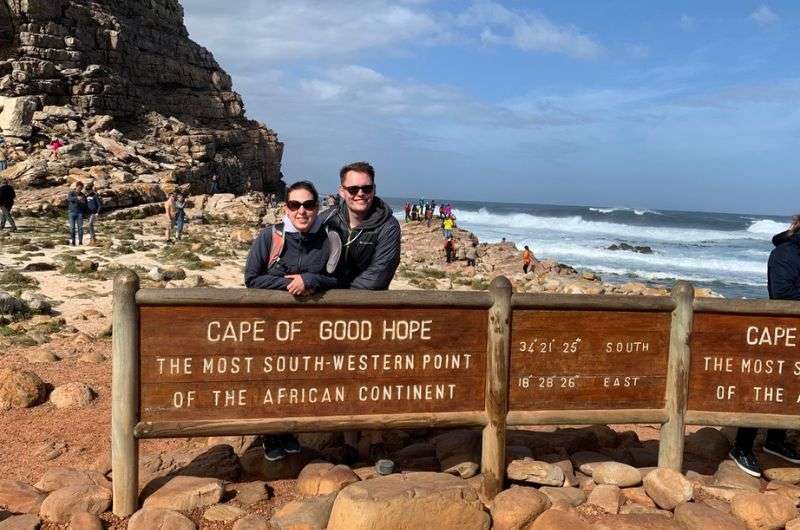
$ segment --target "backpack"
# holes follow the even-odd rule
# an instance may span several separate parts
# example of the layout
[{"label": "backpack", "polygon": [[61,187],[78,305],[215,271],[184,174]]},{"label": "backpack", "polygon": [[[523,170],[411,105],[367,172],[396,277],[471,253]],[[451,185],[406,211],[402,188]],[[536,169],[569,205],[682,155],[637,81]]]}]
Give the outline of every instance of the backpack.
[{"label": "backpack", "polygon": [[[278,262],[283,251],[285,242],[284,223],[278,223],[271,226],[271,244],[267,267],[271,267],[274,263]],[[342,246],[340,237],[336,231],[330,230],[326,224],[325,229],[327,235],[329,246],[329,257],[325,267],[328,274],[332,274],[336,269],[341,253]]]}]

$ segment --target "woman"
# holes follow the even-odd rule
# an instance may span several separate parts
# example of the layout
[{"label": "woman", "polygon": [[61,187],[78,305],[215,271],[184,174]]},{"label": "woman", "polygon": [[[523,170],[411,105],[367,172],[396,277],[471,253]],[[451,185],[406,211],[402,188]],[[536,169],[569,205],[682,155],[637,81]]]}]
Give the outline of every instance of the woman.
[{"label": "woman", "polygon": [[[307,181],[299,181],[288,187],[283,222],[263,230],[252,243],[245,268],[245,285],[250,288],[285,290],[294,296],[304,296],[336,287],[339,281],[333,276],[341,249],[341,241],[335,231],[327,231],[318,216],[319,196],[313,184]],[[288,454],[300,452],[300,446],[293,434],[262,436],[262,441],[266,460],[271,461],[281,460]]]},{"label": "woman", "polygon": [[67,203],[70,234],[70,246],[83,245],[83,219],[87,209],[87,201],[83,191],[84,186],[82,182],[77,181],[67,196]]},{"label": "woman", "polygon": [[96,220],[100,212],[102,205],[102,203],[94,188],[94,184],[90,182],[87,184],[85,189],[86,193],[86,200],[88,217],[88,227],[91,245],[96,245],[95,228]]}]

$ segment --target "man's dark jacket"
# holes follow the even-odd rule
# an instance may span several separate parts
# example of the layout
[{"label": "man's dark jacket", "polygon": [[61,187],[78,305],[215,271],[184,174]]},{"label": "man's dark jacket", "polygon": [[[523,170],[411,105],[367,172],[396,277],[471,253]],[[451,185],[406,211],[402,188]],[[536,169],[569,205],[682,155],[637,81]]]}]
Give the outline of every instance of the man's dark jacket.
[{"label": "man's dark jacket", "polygon": [[337,273],[343,288],[376,290],[387,290],[400,263],[401,232],[399,223],[392,213],[392,209],[379,198],[375,197],[370,211],[360,226],[350,229],[348,209],[345,201],[341,201],[338,207],[323,215],[328,226],[338,232],[342,240],[342,252]]},{"label": "man's dark jacket", "polygon": [[772,241],[775,246],[770,255],[768,262],[768,291],[771,299],[800,300],[800,233],[790,235],[788,231],[774,235]]},{"label": "man's dark jacket", "polygon": [[12,186],[8,184],[3,184],[5,185],[0,185],[0,206],[4,207],[10,210],[13,206],[16,195],[14,190]]},{"label": "man's dark jacket", "polygon": [[245,267],[245,285],[249,288],[276,289],[285,290],[291,281],[284,276],[291,274],[300,274],[306,288],[321,291],[337,287],[338,281],[333,275],[326,272],[326,267],[330,254],[330,243],[326,232],[319,220],[309,233],[301,233],[284,226],[284,246],[280,258],[270,266],[268,262],[272,245],[272,226],[263,229],[252,243]]}]

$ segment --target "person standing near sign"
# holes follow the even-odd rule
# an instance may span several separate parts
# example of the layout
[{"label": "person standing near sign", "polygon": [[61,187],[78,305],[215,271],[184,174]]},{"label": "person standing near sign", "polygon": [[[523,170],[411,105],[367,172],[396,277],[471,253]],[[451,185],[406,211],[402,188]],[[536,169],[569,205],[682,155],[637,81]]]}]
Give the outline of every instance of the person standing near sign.
[{"label": "person standing near sign", "polygon": [[[387,290],[400,263],[401,232],[399,222],[392,214],[391,208],[376,196],[375,173],[373,166],[366,162],[356,162],[343,166],[340,171],[339,207],[331,212],[325,219],[326,224],[339,233],[343,243],[343,253],[337,273],[343,285],[352,289]],[[383,475],[392,473],[395,464],[386,457],[386,449],[380,432],[372,432],[370,436],[370,457],[375,463],[376,472]],[[357,437],[356,433],[345,433],[346,443],[354,450]]]},{"label": "person standing near sign", "polygon": [[[285,290],[296,296],[307,295],[335,287],[339,283],[334,274],[341,251],[341,241],[338,233],[323,226],[318,214],[319,204],[319,195],[313,184],[307,181],[299,181],[288,187],[285,214],[281,223],[268,227],[259,234],[253,242],[249,252],[245,268],[245,285],[249,288]],[[261,436],[265,459],[269,461],[281,460],[288,454],[300,453],[300,446],[296,438],[290,434]]]},{"label": "person standing near sign", "polygon": [[[768,290],[770,299],[791,300],[800,300],[800,215],[795,215],[788,230],[775,235],[772,240],[774,247],[768,259]],[[741,470],[753,476],[760,477],[762,471],[752,449],[757,433],[757,428],[740,428],[737,432],[736,442],[729,455]],[[800,464],[800,453],[785,441],[787,431],[778,429],[768,429],[763,451],[793,463]]]}]

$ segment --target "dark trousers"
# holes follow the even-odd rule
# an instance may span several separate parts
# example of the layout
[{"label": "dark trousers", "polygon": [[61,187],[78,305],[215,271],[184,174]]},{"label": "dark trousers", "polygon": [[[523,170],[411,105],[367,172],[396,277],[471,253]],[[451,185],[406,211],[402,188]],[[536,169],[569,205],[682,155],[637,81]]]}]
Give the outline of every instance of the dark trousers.
[{"label": "dark trousers", "polygon": [[[748,450],[752,450],[753,444],[757,435],[758,429],[756,428],[738,428],[735,444],[737,448]],[[783,443],[786,435],[786,431],[778,429],[767,429],[767,443],[774,444],[779,444]]]},{"label": "dark trousers", "polygon": [[531,264],[529,263],[524,263],[523,266],[523,271],[526,275],[527,273],[529,268],[531,268]]},{"label": "dark trousers", "polygon": [[76,241],[76,234],[77,236],[77,242],[82,245],[83,235],[83,214],[79,212],[69,212],[69,219],[70,233],[71,243],[74,245]]}]

